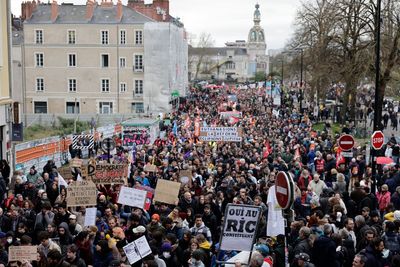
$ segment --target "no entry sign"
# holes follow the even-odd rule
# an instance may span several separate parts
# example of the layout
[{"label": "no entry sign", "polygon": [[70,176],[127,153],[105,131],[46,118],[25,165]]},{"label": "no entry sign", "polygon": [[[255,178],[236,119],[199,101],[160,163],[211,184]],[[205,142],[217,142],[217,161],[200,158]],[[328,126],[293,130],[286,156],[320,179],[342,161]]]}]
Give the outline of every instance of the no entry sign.
[{"label": "no entry sign", "polygon": [[350,150],[354,147],[355,143],[353,136],[346,134],[340,137],[338,141],[338,144],[341,149],[345,151]]},{"label": "no entry sign", "polygon": [[286,209],[290,207],[292,205],[294,198],[294,184],[292,179],[289,175],[282,171],[280,172],[279,172],[276,178],[276,184],[275,188],[276,192],[276,198],[278,203],[282,209]]},{"label": "no entry sign", "polygon": [[371,139],[371,144],[374,149],[377,150],[381,149],[384,143],[384,135],[382,131],[376,131],[372,134]]}]

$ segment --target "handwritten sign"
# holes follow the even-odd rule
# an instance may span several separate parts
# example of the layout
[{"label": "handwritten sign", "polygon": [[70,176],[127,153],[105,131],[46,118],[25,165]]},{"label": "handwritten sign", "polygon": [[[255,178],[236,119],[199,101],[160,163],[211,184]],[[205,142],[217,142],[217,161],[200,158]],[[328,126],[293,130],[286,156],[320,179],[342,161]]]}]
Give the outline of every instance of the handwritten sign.
[{"label": "handwritten sign", "polygon": [[133,207],[137,207],[143,209],[146,199],[147,192],[145,191],[132,188],[123,186],[120,191],[117,203]]},{"label": "handwritten sign", "polygon": [[97,212],[97,208],[86,208],[85,213],[85,214],[84,226],[90,226],[95,225],[96,216]]},{"label": "handwritten sign", "polygon": [[147,172],[156,172],[157,168],[157,166],[152,164],[148,164],[144,167],[144,171]]},{"label": "handwritten sign", "polygon": [[152,188],[148,186],[139,185],[135,185],[134,188],[141,190],[147,191],[146,192],[146,199],[144,207],[145,210],[149,210],[152,203],[152,201],[154,194],[155,190]]},{"label": "handwritten sign", "polygon": [[131,147],[134,145],[145,145],[150,144],[151,137],[150,136],[149,128],[143,127],[125,127],[123,131],[123,138],[122,142],[124,147]]},{"label": "handwritten sign", "polygon": [[71,161],[71,167],[76,168],[80,168],[82,166],[83,162],[83,160],[78,158],[73,158]]},{"label": "handwritten sign", "polygon": [[37,259],[37,246],[10,246],[8,250],[8,258],[9,262],[16,261],[21,261],[25,260],[30,261],[36,261]]},{"label": "handwritten sign", "polygon": [[128,174],[128,166],[124,164],[105,164],[95,165],[88,164],[88,179],[92,180],[96,184],[125,184],[126,178]]},{"label": "handwritten sign", "polygon": [[71,168],[68,166],[63,166],[65,167],[61,167],[57,169],[57,171],[64,179],[68,181],[69,180],[73,178]]},{"label": "handwritten sign", "polygon": [[158,179],[156,188],[154,200],[160,202],[168,204],[175,204],[176,200],[177,200],[181,184],[181,183],[171,181],[162,179]]},{"label": "handwritten sign", "polygon": [[67,199],[66,197],[67,205],[68,207],[83,206],[95,206],[97,203],[97,189],[95,185],[92,181],[87,180],[85,181],[78,181],[74,182],[68,186],[67,191]]}]

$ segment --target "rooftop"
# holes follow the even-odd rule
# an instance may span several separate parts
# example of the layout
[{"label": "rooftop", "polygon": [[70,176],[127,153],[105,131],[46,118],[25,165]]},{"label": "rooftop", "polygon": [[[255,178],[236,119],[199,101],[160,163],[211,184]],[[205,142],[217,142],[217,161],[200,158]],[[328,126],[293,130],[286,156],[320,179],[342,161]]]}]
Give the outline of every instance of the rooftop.
[{"label": "rooftop", "polygon": [[[107,7],[103,7],[99,5],[94,5],[93,16],[91,20],[86,20],[86,5],[67,5],[58,5],[58,17],[54,23],[63,24],[134,24],[155,21],[150,18],[126,6],[122,6],[123,14],[121,21],[117,21],[117,6]],[[49,24],[53,23],[51,20],[51,4],[39,4],[33,13],[31,18],[24,22],[28,24]]]}]

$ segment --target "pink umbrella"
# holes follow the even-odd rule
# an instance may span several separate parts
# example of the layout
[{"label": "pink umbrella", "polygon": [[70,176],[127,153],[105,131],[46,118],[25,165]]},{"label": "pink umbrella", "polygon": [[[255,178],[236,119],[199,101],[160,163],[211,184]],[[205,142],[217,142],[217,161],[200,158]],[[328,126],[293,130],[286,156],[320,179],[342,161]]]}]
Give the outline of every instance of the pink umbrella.
[{"label": "pink umbrella", "polygon": [[392,159],[388,157],[377,157],[377,164],[383,165],[390,164],[394,162],[393,159]]}]

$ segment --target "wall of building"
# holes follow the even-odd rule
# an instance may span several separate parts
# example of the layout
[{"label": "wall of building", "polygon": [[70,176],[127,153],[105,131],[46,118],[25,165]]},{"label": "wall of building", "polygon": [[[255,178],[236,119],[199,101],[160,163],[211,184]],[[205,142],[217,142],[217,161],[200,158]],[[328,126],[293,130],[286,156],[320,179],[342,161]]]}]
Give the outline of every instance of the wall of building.
[{"label": "wall of building", "polygon": [[9,160],[8,149],[9,151],[9,139],[10,131],[9,127],[11,116],[10,110],[12,101],[11,102],[10,85],[10,67],[9,63],[10,55],[10,41],[9,37],[10,31],[10,14],[10,9],[9,0],[0,1],[0,70],[0,159],[5,159]]},{"label": "wall of building", "polygon": [[178,27],[171,23],[155,22],[145,23],[144,32],[144,40],[146,44],[144,55],[146,69],[144,75],[145,79],[144,90],[144,107],[153,113],[164,112],[168,112],[172,106],[169,103],[171,99],[171,94],[174,90],[178,90],[181,96],[185,96],[188,85],[188,69],[187,65],[188,59],[188,49],[186,40],[184,38],[184,29]]},{"label": "wall of building", "polygon": [[[134,80],[144,80],[143,72],[133,72],[134,55],[144,55],[144,45],[134,45],[134,37],[135,31],[143,31],[143,24],[129,25],[102,25],[92,24],[88,25],[44,24],[25,24],[24,30],[25,42],[24,46],[26,77],[26,113],[33,113],[33,102],[38,101],[48,101],[48,113],[66,113],[66,102],[79,102],[80,113],[99,113],[99,101],[106,101],[113,102],[113,113],[130,113],[133,98],[142,102],[142,97],[134,94]],[[67,44],[67,36],[68,30],[76,30],[76,44],[72,45]],[[44,53],[44,67],[35,67],[35,53]],[[109,45],[101,45],[101,30],[109,30]],[[43,30],[43,44],[35,44],[34,34],[37,29]],[[45,83],[45,91],[41,92],[36,92],[36,78],[43,78]],[[101,79],[110,79],[110,92],[101,92]],[[77,79],[77,92],[69,92],[68,86],[68,79]],[[77,67],[68,67],[68,54],[76,54]],[[119,45],[119,30],[126,30],[126,45]],[[107,54],[109,58],[109,67],[105,68],[101,66],[101,54]],[[127,84],[126,92],[119,92],[119,85],[122,81]],[[126,59],[126,65],[123,69],[119,67],[119,60],[122,56]]]}]

